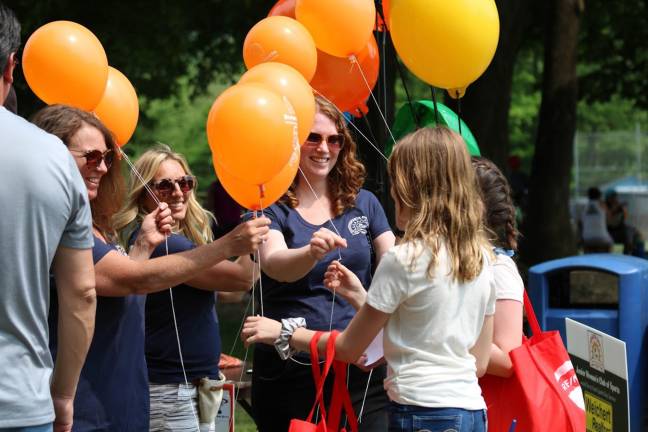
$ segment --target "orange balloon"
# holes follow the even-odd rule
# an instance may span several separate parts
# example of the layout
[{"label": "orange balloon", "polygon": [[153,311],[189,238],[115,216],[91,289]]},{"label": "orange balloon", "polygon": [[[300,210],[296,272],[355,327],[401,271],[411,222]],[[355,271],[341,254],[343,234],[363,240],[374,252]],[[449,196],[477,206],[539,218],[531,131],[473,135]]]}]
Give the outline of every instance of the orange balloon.
[{"label": "orange balloon", "polygon": [[279,63],[270,62],[257,65],[252,68],[243,75],[239,81],[240,84],[251,83],[260,83],[265,85],[270,89],[280,95],[287,97],[293,108],[297,117],[298,129],[298,141],[301,143],[305,141],[313,124],[316,108],[313,92],[309,84],[299,72],[292,67]]},{"label": "orange balloon", "polygon": [[282,16],[272,16],[259,21],[248,33],[245,39],[243,47],[243,56],[245,64],[248,69],[258,64],[271,61],[286,64],[298,70],[307,81],[311,80],[315,72],[317,61],[317,54],[314,40],[306,28],[296,20]]},{"label": "orange balloon", "polygon": [[283,168],[296,148],[300,148],[297,139],[297,120],[288,101],[261,84],[237,84],[225,90],[215,101],[210,110],[207,121],[207,131],[208,141],[214,155],[230,174],[250,184],[261,185],[274,178]]},{"label": "orange balloon", "polygon": [[[356,56],[358,64],[348,58],[344,58],[331,56],[318,50],[318,67],[311,84],[314,89],[332,102],[342,111],[347,111],[357,115],[357,110],[367,111],[365,103],[377,81],[379,69],[379,52],[375,39],[371,37],[365,48]],[[363,78],[362,72],[366,78],[367,83]],[[357,67],[359,63],[361,70]]]},{"label": "orange balloon", "polygon": [[358,53],[365,47],[372,34],[375,23],[375,12],[374,0],[297,0],[295,12],[298,21],[306,27],[312,36],[318,49],[334,56],[345,57]]},{"label": "orange balloon", "polygon": [[133,134],[137,125],[139,113],[138,97],[131,83],[121,72],[114,68],[109,67],[109,73],[105,91],[101,100],[94,111],[97,116],[108,128],[113,134],[117,142],[121,147],[129,141]]},{"label": "orange balloon", "polygon": [[29,38],[25,46],[22,59],[25,78],[33,92],[42,100],[48,104],[66,104],[91,112],[102,98],[108,77],[108,61],[104,50],[100,42],[92,32],[77,23],[66,21],[56,21],[44,25],[35,31]]},{"label": "orange balloon", "polygon": [[233,176],[213,157],[213,163],[217,176],[227,193],[238,203],[245,208],[252,210],[261,210],[269,206],[282,197],[292,183],[297,173],[300,159],[300,151],[298,147],[291,156],[288,162],[280,172],[272,179],[264,184],[262,191],[258,185],[246,183]]},{"label": "orange balloon", "polygon": [[284,16],[289,17],[295,19],[295,6],[296,0],[279,0],[272,8],[268,14],[268,16]]}]

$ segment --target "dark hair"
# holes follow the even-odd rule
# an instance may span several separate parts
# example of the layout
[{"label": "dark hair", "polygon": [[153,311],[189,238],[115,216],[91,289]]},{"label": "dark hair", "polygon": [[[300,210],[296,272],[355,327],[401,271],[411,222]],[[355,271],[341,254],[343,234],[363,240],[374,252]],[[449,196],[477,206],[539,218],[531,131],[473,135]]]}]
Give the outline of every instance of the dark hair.
[{"label": "dark hair", "polygon": [[601,198],[602,194],[599,188],[597,187],[590,187],[588,190],[588,198],[591,200],[598,200]]},{"label": "dark hair", "polygon": [[486,158],[472,157],[472,163],[477,175],[477,180],[481,190],[481,195],[484,202],[484,220],[486,227],[491,233],[491,240],[495,246],[502,247],[513,250],[517,250],[517,240],[519,233],[516,227],[515,220],[516,211],[511,196],[511,188],[506,178],[495,164]]},{"label": "dark hair", "polygon": [[20,35],[21,27],[13,11],[0,2],[0,71],[4,71],[10,54],[17,51],[20,46]]},{"label": "dark hair", "polygon": [[[338,132],[344,135],[344,145],[340,151],[337,162],[327,177],[329,190],[331,194],[331,211],[336,216],[340,216],[345,210],[355,206],[355,200],[360,189],[364,183],[366,172],[364,165],[356,158],[356,144],[346,124],[346,120],[341,112],[331,103],[319,96],[315,96],[316,112],[325,116],[333,122]],[[290,188],[280,200],[292,208],[296,208],[299,203],[294,191],[301,174],[298,172]]]},{"label": "dark hair", "polygon": [[121,208],[124,199],[125,189],[120,163],[120,150],[108,128],[96,117],[92,114],[66,105],[50,105],[38,111],[31,120],[35,125],[61,139],[66,146],[70,146],[70,141],[82,127],[87,126],[94,127],[103,135],[107,148],[112,149],[116,156],[111,167],[101,180],[97,196],[91,203],[93,223],[101,230],[104,235],[110,238],[115,234],[113,228],[112,217]]}]

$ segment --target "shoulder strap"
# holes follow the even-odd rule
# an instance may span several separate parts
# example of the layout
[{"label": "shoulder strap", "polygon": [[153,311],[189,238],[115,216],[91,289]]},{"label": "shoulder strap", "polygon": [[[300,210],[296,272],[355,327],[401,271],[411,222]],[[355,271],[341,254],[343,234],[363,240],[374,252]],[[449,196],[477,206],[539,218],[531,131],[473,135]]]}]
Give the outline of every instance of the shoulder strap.
[{"label": "shoulder strap", "polygon": [[538,321],[531,302],[528,296],[526,288],[523,293],[524,299],[524,306],[527,317],[527,321],[528,321],[533,335],[538,335],[542,333],[542,331]]},{"label": "shoulder strap", "polygon": [[[311,367],[316,389],[315,401],[306,421],[311,422],[314,415],[315,409],[319,404],[322,419],[326,419],[325,405],[323,399],[323,392],[326,378],[333,363],[335,348],[335,340],[337,336],[337,332],[331,333],[327,342],[326,351],[326,356],[323,368],[320,375],[318,343],[324,332],[318,331],[312,336],[310,343],[310,347]],[[322,421],[325,432],[326,430],[326,421]]]}]

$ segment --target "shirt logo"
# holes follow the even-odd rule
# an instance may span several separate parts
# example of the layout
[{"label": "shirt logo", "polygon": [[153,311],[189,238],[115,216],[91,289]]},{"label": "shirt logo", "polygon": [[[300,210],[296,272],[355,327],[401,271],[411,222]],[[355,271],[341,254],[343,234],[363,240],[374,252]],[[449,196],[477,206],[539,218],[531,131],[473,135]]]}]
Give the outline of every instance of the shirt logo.
[{"label": "shirt logo", "polygon": [[367,229],[369,226],[368,218],[365,216],[360,216],[354,218],[349,221],[348,225],[348,229],[352,235],[356,235],[360,234],[367,235]]}]

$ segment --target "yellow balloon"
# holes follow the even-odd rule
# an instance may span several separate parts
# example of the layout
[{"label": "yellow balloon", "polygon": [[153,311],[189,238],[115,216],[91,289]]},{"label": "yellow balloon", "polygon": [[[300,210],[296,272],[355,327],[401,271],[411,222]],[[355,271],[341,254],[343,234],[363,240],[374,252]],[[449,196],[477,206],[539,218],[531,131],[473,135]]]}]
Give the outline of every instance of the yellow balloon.
[{"label": "yellow balloon", "polygon": [[409,69],[422,80],[433,86],[446,89],[458,89],[465,88],[479,77],[486,69],[494,56],[499,36],[499,19],[495,0],[391,0],[390,9],[389,28],[396,51]]}]

